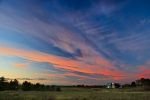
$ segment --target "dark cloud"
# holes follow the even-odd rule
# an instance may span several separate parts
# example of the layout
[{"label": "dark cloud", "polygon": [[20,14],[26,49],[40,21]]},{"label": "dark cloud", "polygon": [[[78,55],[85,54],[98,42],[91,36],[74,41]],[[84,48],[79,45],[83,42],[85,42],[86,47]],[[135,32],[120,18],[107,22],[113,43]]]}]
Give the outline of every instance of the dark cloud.
[{"label": "dark cloud", "polygon": [[80,49],[76,49],[75,54],[77,57],[82,57],[83,55]]}]

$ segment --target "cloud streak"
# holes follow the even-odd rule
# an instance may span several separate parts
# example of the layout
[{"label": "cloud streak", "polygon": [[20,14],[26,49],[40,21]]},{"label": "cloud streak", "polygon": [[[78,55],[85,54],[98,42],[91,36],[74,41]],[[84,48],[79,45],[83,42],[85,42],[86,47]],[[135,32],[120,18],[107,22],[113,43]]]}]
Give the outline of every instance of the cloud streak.
[{"label": "cloud streak", "polygon": [[103,63],[103,66],[98,66],[97,64],[93,65],[90,65],[80,61],[72,60],[70,59],[57,56],[55,56],[48,54],[36,51],[19,50],[17,49],[4,47],[0,47],[0,50],[1,54],[8,55],[16,56],[21,57],[25,59],[31,60],[37,62],[47,62],[51,64],[56,65],[57,68],[61,68],[63,69],[75,71],[80,72],[92,74],[101,74],[106,75],[110,76],[108,75],[115,76],[122,75],[124,74],[120,71],[114,68],[108,67],[111,65],[105,65],[105,67]]},{"label": "cloud streak", "polygon": [[[48,63],[46,66],[52,65],[51,68],[58,69],[55,76],[63,70],[64,70],[68,73],[64,73],[68,78],[70,74],[73,77],[78,77],[82,79],[94,79],[103,78],[115,80],[122,80],[128,77],[129,75],[133,77],[138,77],[137,72],[142,76],[142,73],[146,72],[146,70],[140,70],[139,72],[137,66],[141,66],[150,59],[149,50],[150,50],[149,45],[149,23],[141,23],[142,15],[144,16],[144,20],[149,20],[149,17],[145,14],[141,14],[137,15],[133,18],[130,16],[134,16],[134,7],[131,6],[129,1],[120,2],[117,0],[100,0],[96,1],[90,0],[73,0],[66,2],[63,0],[50,0],[52,1],[46,0],[43,1],[39,0],[24,0],[20,1],[18,0],[15,2],[2,0],[0,8],[0,55],[14,56],[32,61],[32,63],[38,62],[39,64]],[[17,62],[14,66],[21,68],[26,66],[29,64]],[[145,11],[145,8],[140,7],[141,10]],[[131,13],[125,13],[129,11]],[[135,25],[132,29],[130,28]],[[125,4],[129,3],[128,5]]]}]

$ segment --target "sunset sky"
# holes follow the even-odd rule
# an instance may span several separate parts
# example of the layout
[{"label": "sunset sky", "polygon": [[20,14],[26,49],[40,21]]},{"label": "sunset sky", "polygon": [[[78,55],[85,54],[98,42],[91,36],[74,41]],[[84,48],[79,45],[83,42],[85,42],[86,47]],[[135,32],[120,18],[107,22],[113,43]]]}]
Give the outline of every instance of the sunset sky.
[{"label": "sunset sky", "polygon": [[59,84],[63,85],[84,84],[96,85],[100,84],[104,84],[108,82],[115,82],[126,83],[142,77],[150,78],[150,0],[0,0],[0,76],[12,79],[17,78],[21,82],[25,80],[47,84]]}]

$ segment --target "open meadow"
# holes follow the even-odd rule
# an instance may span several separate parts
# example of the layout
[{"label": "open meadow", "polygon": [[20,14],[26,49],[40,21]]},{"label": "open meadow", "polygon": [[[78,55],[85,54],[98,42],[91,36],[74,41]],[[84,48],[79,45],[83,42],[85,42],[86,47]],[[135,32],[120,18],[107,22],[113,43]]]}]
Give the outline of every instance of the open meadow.
[{"label": "open meadow", "polygon": [[49,92],[51,91],[1,91],[0,94],[0,100],[150,100],[150,92],[138,91],[133,91],[133,89],[129,90],[131,89],[109,89],[91,88],[62,88],[62,91],[58,92],[54,91]]}]

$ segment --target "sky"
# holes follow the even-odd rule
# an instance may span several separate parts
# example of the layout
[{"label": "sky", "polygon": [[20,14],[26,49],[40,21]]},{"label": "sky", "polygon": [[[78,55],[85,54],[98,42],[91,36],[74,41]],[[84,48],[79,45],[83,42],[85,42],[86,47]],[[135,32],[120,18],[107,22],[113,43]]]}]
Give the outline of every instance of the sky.
[{"label": "sky", "polygon": [[114,82],[127,83],[140,78],[150,78],[150,7],[150,0],[0,0],[0,75],[10,79],[16,78],[21,82],[25,80],[30,81],[35,83],[38,82],[46,84],[71,85],[81,84],[98,85],[105,84],[108,82]]}]

